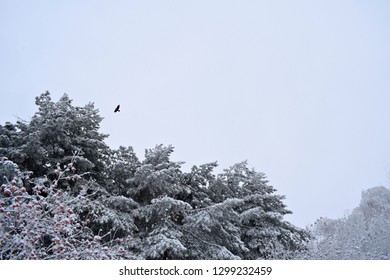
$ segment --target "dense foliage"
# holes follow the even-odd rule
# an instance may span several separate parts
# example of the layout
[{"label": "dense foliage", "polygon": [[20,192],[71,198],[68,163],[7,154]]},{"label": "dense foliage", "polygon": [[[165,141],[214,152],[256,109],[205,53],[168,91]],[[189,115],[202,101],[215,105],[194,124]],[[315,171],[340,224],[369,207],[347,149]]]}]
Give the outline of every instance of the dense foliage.
[{"label": "dense foliage", "polygon": [[363,192],[360,205],[344,218],[335,220],[326,218],[321,218],[312,226],[311,231],[314,237],[310,243],[310,249],[306,257],[317,259],[333,259],[337,260],[344,259],[390,259],[390,189],[383,187],[375,187]]},{"label": "dense foliage", "polygon": [[240,259],[289,259],[305,251],[309,240],[309,232],[298,228],[283,219],[284,215],[291,213],[283,202],[284,197],[275,193],[276,189],[269,185],[264,174],[249,168],[246,162],[239,163],[218,174],[214,174],[215,162],[192,167],[190,172],[182,172],[182,163],[171,161],[170,157],[174,150],[172,146],[159,145],[146,151],[144,160],[140,162],[131,147],[121,147],[116,150],[109,148],[103,140],[108,136],[99,132],[99,125],[102,119],[92,103],[82,107],[75,107],[66,94],[57,103],[51,100],[50,93],[46,92],[36,98],[37,112],[29,122],[6,123],[0,126],[0,223],[0,259]]}]

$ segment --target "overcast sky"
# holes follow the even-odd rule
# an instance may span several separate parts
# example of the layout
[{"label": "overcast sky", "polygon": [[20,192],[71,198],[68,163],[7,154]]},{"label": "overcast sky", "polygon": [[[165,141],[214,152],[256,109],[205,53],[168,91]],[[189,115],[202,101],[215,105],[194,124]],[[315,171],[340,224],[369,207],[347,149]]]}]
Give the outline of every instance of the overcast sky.
[{"label": "overcast sky", "polygon": [[[15,116],[28,120],[36,111],[34,97],[49,89],[55,102],[66,92],[78,107],[93,101],[103,117],[101,132],[110,134],[107,143],[115,149],[120,145],[133,146],[139,157],[143,158],[144,150],[160,144],[175,146],[174,161],[186,161],[185,170],[196,164],[218,161],[221,170],[244,160],[258,171],[264,172],[278,192],[287,196],[285,202],[294,213],[286,218],[299,226],[308,225],[320,216],[339,218],[359,204],[361,190],[380,185],[390,186],[390,1],[290,1],[45,1],[0,0],[0,90],[1,98],[0,123],[17,121]],[[121,112],[115,115],[112,110],[121,103]]]}]

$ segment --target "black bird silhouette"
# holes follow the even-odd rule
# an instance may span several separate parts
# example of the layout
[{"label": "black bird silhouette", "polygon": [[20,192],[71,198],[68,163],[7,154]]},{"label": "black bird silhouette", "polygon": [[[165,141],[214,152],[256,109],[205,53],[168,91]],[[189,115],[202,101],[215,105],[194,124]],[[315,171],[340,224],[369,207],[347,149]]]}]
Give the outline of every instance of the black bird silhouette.
[{"label": "black bird silhouette", "polygon": [[117,106],[114,111],[116,114],[116,112],[120,112],[120,105],[117,105]]}]

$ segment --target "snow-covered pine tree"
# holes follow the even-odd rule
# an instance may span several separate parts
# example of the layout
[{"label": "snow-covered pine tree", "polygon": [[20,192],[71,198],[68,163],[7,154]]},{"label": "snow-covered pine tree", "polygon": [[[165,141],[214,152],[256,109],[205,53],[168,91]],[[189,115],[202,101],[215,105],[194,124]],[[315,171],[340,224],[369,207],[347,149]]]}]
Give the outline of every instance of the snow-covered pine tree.
[{"label": "snow-covered pine tree", "polygon": [[185,217],[185,213],[192,207],[190,205],[182,201],[166,196],[164,197],[152,199],[151,203],[138,209],[133,212],[135,222],[139,231],[135,233],[130,245],[133,251],[142,259],[185,259],[190,253],[181,241],[183,237],[183,232],[181,226]]},{"label": "snow-covered pine tree", "polygon": [[0,157],[6,157],[15,161],[21,162],[23,159],[23,155],[20,150],[20,146],[21,146],[20,142],[19,131],[18,126],[9,122],[7,122],[3,125],[0,124]]},{"label": "snow-covered pine tree", "polygon": [[222,175],[229,194],[240,198],[241,202],[236,210],[239,215],[239,227],[241,231],[241,239],[249,250],[245,252],[241,257],[245,259],[271,259],[292,258],[295,253],[299,251],[306,250],[306,245],[309,239],[307,232],[296,227],[283,219],[284,215],[292,213],[283,202],[284,196],[275,194],[276,190],[272,186],[268,185],[264,174],[256,171],[247,167],[247,162],[241,162],[224,171]]},{"label": "snow-covered pine tree", "polygon": [[[289,258],[292,252],[298,251],[305,247],[308,234],[284,221],[283,216],[289,213],[282,201],[284,197],[276,194],[276,190],[267,184],[264,174],[249,169],[246,162],[239,163],[219,174],[213,174],[217,162],[194,166],[188,174],[181,171],[182,163],[169,160],[174,147],[160,145],[146,151],[144,160],[140,163],[131,147],[114,150],[109,149],[104,142],[106,136],[98,131],[101,118],[92,103],[82,107],[74,107],[66,94],[57,103],[51,100],[50,94],[46,92],[37,98],[38,111],[29,122],[18,122],[16,126],[8,123],[0,127],[0,156],[7,156],[16,162],[18,166],[3,162],[0,170],[8,179],[2,182],[4,187],[1,194],[1,214],[9,212],[12,207],[20,212],[27,211],[31,217],[30,227],[37,228],[33,247],[24,252],[19,249],[10,253],[10,246],[24,246],[4,241],[1,251],[6,258],[24,258],[29,251],[39,258],[98,258],[99,254],[103,258],[190,259],[228,259]],[[9,231],[9,224],[16,223],[22,228],[24,216],[7,214],[7,226],[1,228],[1,238],[9,240],[29,239],[24,235],[18,235],[21,228]],[[31,209],[35,209],[31,202],[46,205],[38,209],[45,216],[43,231],[46,227],[51,228],[46,235],[39,231],[41,228]],[[21,192],[28,183],[31,189],[23,192],[23,203],[13,202],[13,192]],[[18,171],[17,179],[10,179],[19,167],[24,171],[34,171],[34,178],[28,178]],[[61,231],[65,228],[71,233],[71,239]],[[82,240],[80,229],[88,232]],[[56,212],[61,204],[66,211]],[[71,200],[72,205],[62,205]],[[78,251],[74,244],[83,250]]]},{"label": "snow-covered pine tree", "polygon": [[243,202],[239,199],[234,199],[230,198],[219,203],[203,208],[191,210],[186,219],[182,231],[184,234],[183,239],[189,252],[188,258],[193,259],[240,259],[248,250],[240,238],[240,231],[239,214],[236,210]]},{"label": "snow-covered pine tree", "polygon": [[138,159],[132,147],[125,147],[121,146],[117,149],[108,149],[104,157],[105,167],[104,172],[105,182],[104,186],[111,194],[127,196],[132,196],[135,190],[136,186],[131,180],[134,176],[135,173],[141,164]]},{"label": "snow-covered pine tree", "polygon": [[13,146],[17,152],[16,154],[2,152],[2,156],[8,157],[26,170],[32,171],[38,176],[46,174],[49,171],[54,171],[58,164],[63,165],[69,163],[72,158],[74,164],[80,172],[91,172],[91,175],[101,180],[100,175],[104,168],[102,157],[102,151],[109,147],[103,142],[107,136],[98,131],[100,123],[102,119],[92,103],[88,104],[83,107],[75,107],[71,105],[72,101],[65,93],[57,103],[52,101],[49,92],[45,92],[36,98],[36,104],[38,107],[38,112],[34,114],[30,122],[18,122],[17,127],[17,131],[16,142]]},{"label": "snow-covered pine tree", "polygon": [[166,147],[162,145],[157,145],[155,148],[146,150],[144,160],[136,171],[132,179],[131,177],[129,181],[137,186],[134,195],[135,200],[141,203],[146,204],[150,203],[152,199],[165,196],[174,197],[181,192],[181,183],[183,174],[180,169],[182,163],[172,162],[169,158],[174,148],[170,145]]},{"label": "snow-covered pine tree", "polygon": [[[191,192],[194,193],[191,205],[195,205],[194,209],[188,213],[182,231],[188,232],[185,243],[194,258],[205,259],[216,259],[220,258],[229,259],[240,258],[245,259],[272,258],[276,259],[285,258],[292,258],[295,253],[305,249],[309,236],[307,232],[298,228],[283,220],[284,215],[291,213],[282,202],[284,196],[275,194],[276,190],[267,184],[265,175],[247,167],[247,162],[241,162],[225,170],[221,175],[211,176],[206,171],[207,176],[201,176],[198,168],[193,167],[190,178],[199,178],[198,182],[191,179]],[[197,240],[196,244],[190,240]],[[195,192],[200,191],[200,195]]]},{"label": "snow-covered pine tree", "polygon": [[182,179],[181,183],[183,186],[181,193],[177,196],[182,200],[191,204],[194,209],[204,208],[210,206],[214,203],[211,199],[212,193],[209,188],[211,184],[214,184],[217,176],[213,172],[215,167],[218,167],[217,162],[203,164],[198,166],[194,165],[189,173],[184,173]]}]

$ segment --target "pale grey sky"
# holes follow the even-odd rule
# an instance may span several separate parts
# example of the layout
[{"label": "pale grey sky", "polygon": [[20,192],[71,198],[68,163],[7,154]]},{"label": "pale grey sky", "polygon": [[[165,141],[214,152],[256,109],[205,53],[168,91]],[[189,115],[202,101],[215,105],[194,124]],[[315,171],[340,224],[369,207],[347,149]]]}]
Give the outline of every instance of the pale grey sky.
[{"label": "pale grey sky", "polygon": [[[361,190],[380,185],[389,186],[390,156],[390,16],[390,1],[382,1],[181,1],[34,1],[0,0],[0,89],[1,99],[0,122],[16,121],[15,115],[28,120],[36,111],[34,97],[49,89],[55,101],[65,92],[80,106],[93,101],[104,118],[101,131],[110,135],[107,142],[113,147],[132,145],[142,159],[144,150],[161,143],[175,146],[174,160],[187,162],[185,168],[217,160],[222,169],[244,160],[257,170],[264,172],[280,193],[287,196],[285,202],[294,213],[286,218],[299,226],[305,226],[321,216],[336,218],[359,204]],[[121,103],[121,114],[113,114],[113,108]]]}]

